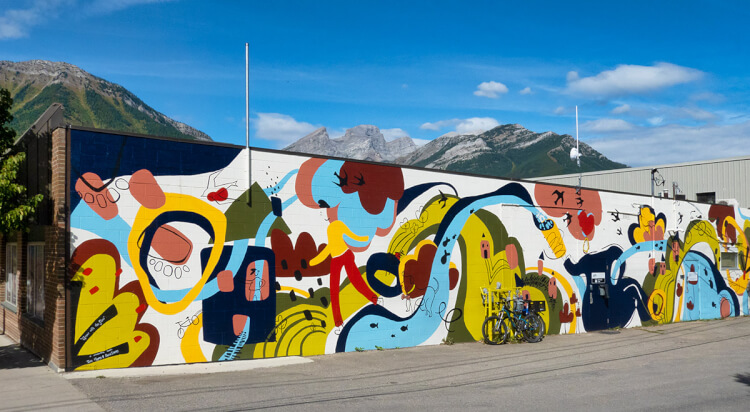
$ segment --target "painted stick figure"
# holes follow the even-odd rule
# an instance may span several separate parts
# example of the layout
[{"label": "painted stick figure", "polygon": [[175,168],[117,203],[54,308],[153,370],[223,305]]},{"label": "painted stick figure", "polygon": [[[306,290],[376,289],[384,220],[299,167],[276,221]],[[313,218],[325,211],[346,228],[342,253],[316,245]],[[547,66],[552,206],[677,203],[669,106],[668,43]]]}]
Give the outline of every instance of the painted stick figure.
[{"label": "painted stick figure", "polygon": [[340,310],[339,294],[340,290],[340,276],[342,267],[354,288],[374,304],[377,304],[377,296],[370,288],[364,280],[355,263],[354,253],[349,248],[344,238],[344,234],[356,241],[365,242],[369,240],[369,236],[358,236],[349,229],[344,222],[337,220],[330,223],[327,229],[328,243],[326,247],[316,256],[309,261],[310,265],[316,265],[322,262],[330,255],[332,258],[330,265],[330,283],[331,305],[335,326],[341,326],[343,322]]}]

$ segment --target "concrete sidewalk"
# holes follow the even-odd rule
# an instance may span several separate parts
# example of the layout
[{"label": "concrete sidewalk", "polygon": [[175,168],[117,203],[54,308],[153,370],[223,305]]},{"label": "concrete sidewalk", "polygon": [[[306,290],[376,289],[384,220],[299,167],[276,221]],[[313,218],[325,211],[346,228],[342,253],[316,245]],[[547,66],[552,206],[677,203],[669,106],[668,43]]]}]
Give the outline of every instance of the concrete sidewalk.
[{"label": "concrete sidewalk", "polygon": [[40,359],[21,347],[5,335],[0,335],[0,411],[33,411],[47,409],[82,412],[89,411],[102,411],[103,409],[75,387],[67,380],[74,379],[103,378],[116,378],[205,374],[246,371],[256,369],[293,365],[313,362],[310,358],[292,357],[226,362],[219,362],[183,365],[175,365],[74,372],[56,373]]},{"label": "concrete sidewalk", "polygon": [[[0,411],[26,411],[46,409],[83,411],[98,410],[231,410],[282,408],[289,410],[352,410],[399,409],[406,402],[421,409],[445,410],[449,406],[461,405],[466,409],[496,409],[498,400],[534,399],[534,410],[558,409],[563,401],[568,409],[579,410],[745,410],[750,394],[750,362],[741,355],[750,351],[750,316],[705,322],[688,322],[622,330],[610,330],[583,334],[547,336],[542,343],[494,346],[474,343],[407,348],[396,350],[344,353],[303,358],[296,357],[57,374],[42,362],[5,336],[0,335]],[[248,374],[243,371],[261,368]]]},{"label": "concrete sidewalk", "polygon": [[32,411],[48,409],[83,412],[88,411],[102,411],[103,409],[54,371],[37,357],[21,347],[5,335],[0,335],[0,411]]}]

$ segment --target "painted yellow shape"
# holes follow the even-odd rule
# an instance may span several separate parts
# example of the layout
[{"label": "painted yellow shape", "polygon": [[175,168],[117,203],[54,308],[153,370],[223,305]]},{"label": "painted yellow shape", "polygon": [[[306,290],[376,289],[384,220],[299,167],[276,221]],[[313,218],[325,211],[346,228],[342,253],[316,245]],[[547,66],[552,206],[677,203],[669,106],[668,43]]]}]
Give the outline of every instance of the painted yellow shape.
[{"label": "painted yellow shape", "polygon": [[[91,334],[83,345],[78,355],[84,356],[99,353],[115,347],[123,343],[128,343],[128,353],[116,355],[78,367],[77,370],[88,370],[126,367],[131,365],[148,347],[150,343],[149,335],[141,331],[134,330],[138,319],[138,314],[135,310],[141,305],[138,298],[134,293],[125,292],[114,297],[116,284],[116,274],[117,266],[113,256],[106,254],[99,254],[91,257],[85,262],[74,276],[73,280],[82,282],[82,288],[76,313],[75,334],[76,343],[93,323],[99,320],[105,310],[114,305],[117,311],[117,315],[105,322],[96,331]],[[87,269],[91,269],[90,275],[86,276],[82,272]]]},{"label": "painted yellow shape", "polygon": [[[140,207],[133,224],[128,241],[128,250],[133,268],[143,289],[146,300],[153,309],[163,314],[172,315],[183,311],[198,296],[217,264],[224,246],[227,224],[225,215],[219,210],[205,202],[193,196],[171,193],[166,193],[166,201],[162,207],[155,209]],[[200,279],[180,301],[169,303],[164,303],[156,299],[145,270],[140,266],[138,239],[144,231],[153,221],[157,217],[163,213],[171,211],[188,211],[197,213],[207,219],[213,227],[214,235],[214,243],[203,273]]]},{"label": "painted yellow shape", "polygon": [[279,291],[294,291],[296,295],[301,296],[305,298],[309,298],[310,296],[309,292],[298,288],[287,286],[281,286]]},{"label": "painted yellow shape", "polygon": [[[308,304],[298,304],[280,313],[277,318],[276,341],[256,344],[253,351],[253,358],[266,358],[278,356],[311,356],[324,354],[327,337],[334,331],[334,324],[331,305],[324,309],[319,306]],[[352,315],[370,302],[349,283],[340,290],[340,302],[342,317],[345,321]],[[314,318],[310,321],[306,320],[303,314],[304,310],[309,310]],[[324,328],[321,321],[326,322]]]},{"label": "painted yellow shape", "polygon": [[[504,249],[492,254],[496,249],[488,228],[479,217],[471,215],[462,229],[460,235],[464,241],[466,255],[464,261],[463,275],[466,276],[466,286],[467,294],[463,306],[466,328],[475,340],[483,339],[481,327],[485,317],[485,308],[482,302],[480,291],[485,288],[489,290],[495,289],[499,281],[503,289],[515,289],[515,273],[519,268],[511,270],[507,262],[507,256]],[[487,260],[483,257],[481,244],[483,240],[489,242],[490,255]]]},{"label": "painted yellow shape", "polygon": [[654,223],[654,231],[660,227],[662,235],[666,233],[665,226],[665,221],[662,219],[657,220],[655,215],[651,211],[649,207],[642,207],[638,217],[639,223],[639,227],[636,228],[633,233],[634,240],[638,243],[646,241],[645,233],[649,233],[651,238],[650,240],[662,240],[660,239],[654,239],[656,233],[651,233],[651,228],[649,223],[653,221]]},{"label": "painted yellow shape", "polygon": [[443,208],[443,203],[435,201],[425,206],[422,210],[418,218],[401,223],[391,239],[387,252],[393,254],[398,253],[405,254],[411,250],[410,246],[418,234],[427,227],[440,224],[449,208],[459,200],[454,197],[447,197]]},{"label": "painted yellow shape", "polygon": [[[726,270],[725,272],[727,284],[733,289],[735,293],[741,296],[746,291],[749,280],[747,274],[750,269],[750,259],[746,258],[745,267],[740,269],[743,271],[743,275],[736,280],[732,279],[730,270]],[[748,243],[743,230],[732,216],[727,216],[725,219],[725,225],[730,225],[735,228],[736,236],[736,241],[735,245],[739,251],[744,251]],[[725,243],[724,246],[725,252],[728,248],[728,242],[729,240],[725,232],[722,227],[722,238]]]},{"label": "painted yellow shape", "polygon": [[[669,305],[664,306],[667,302],[667,296],[664,291],[659,289],[655,289],[649,298],[647,304],[647,308],[652,318],[653,319],[661,323],[668,318],[666,309],[670,307]],[[662,309],[658,314],[654,309],[654,304],[656,304],[658,308]]]},{"label": "painted yellow shape", "polygon": [[[680,307],[675,312],[676,279],[684,257],[693,247],[700,243],[706,243],[714,253],[714,262],[718,262],[718,256],[719,244],[716,232],[713,225],[706,221],[697,221],[685,235],[685,240],[683,247],[678,256],[677,262],[671,261],[669,267],[664,275],[658,275],[654,288],[654,291],[650,297],[648,310],[652,314],[652,318],[661,323],[675,322],[677,314],[681,315],[682,298],[680,298]],[[655,310],[652,304],[661,305]],[[654,317],[654,313],[659,313],[659,316]],[[666,252],[670,254],[671,250]]]},{"label": "painted yellow shape", "polygon": [[328,225],[327,232],[328,243],[320,253],[309,261],[310,266],[314,266],[320,264],[329,256],[336,257],[343,255],[350,248],[343,235],[345,235],[356,241],[365,242],[369,240],[369,236],[360,236],[352,232],[352,231],[343,221],[335,220]]},{"label": "painted yellow shape", "polygon": [[544,237],[551,249],[554,254],[557,258],[561,258],[565,255],[566,251],[566,247],[563,240],[558,226],[555,223],[554,226],[550,229],[542,231]]},{"label": "painted yellow shape", "polygon": [[186,363],[207,362],[208,360],[202,352],[199,341],[199,334],[203,326],[202,321],[202,313],[197,316],[197,323],[190,323],[186,329],[180,345],[182,353]]}]

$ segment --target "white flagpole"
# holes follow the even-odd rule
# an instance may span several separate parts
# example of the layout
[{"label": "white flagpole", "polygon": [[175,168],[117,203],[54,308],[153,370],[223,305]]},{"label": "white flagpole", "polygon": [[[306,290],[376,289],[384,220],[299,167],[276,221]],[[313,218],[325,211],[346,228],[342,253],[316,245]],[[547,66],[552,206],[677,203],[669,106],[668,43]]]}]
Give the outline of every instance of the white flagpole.
[{"label": "white flagpole", "polygon": [[245,113],[246,127],[246,142],[247,156],[248,178],[248,205],[251,206],[252,200],[251,192],[252,182],[251,154],[249,143],[249,43],[246,42],[245,46],[246,58],[246,69],[245,73],[246,87],[245,89],[246,93],[246,109]]},{"label": "white flagpole", "polygon": [[576,158],[577,164],[579,171],[579,175],[578,184],[576,192],[578,194],[580,194],[582,183],[582,172],[580,168],[580,159],[581,155],[579,147],[579,136],[578,113],[578,109],[576,104],[575,108],[576,116]]},{"label": "white flagpole", "polygon": [[246,87],[246,114],[245,118],[246,122],[246,147],[249,148],[249,43],[245,43],[246,61],[246,69],[245,73]]}]

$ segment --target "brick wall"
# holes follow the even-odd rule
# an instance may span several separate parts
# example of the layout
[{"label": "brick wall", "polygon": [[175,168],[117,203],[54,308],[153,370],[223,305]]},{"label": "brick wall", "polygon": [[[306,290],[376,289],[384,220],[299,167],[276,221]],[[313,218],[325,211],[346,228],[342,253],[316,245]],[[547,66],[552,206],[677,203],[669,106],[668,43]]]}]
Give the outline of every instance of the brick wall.
[{"label": "brick wall", "polygon": [[[66,172],[67,168],[66,129],[58,128],[52,133],[51,164],[51,182],[48,194],[53,208],[53,217],[52,226],[43,226],[44,242],[44,296],[45,304],[43,319],[34,318],[26,314],[27,302],[28,246],[29,236],[25,233],[17,234],[19,268],[17,305],[14,309],[6,305],[0,306],[3,317],[0,321],[0,329],[8,336],[44,359],[54,369],[61,371],[66,366],[65,327],[65,319],[66,307],[65,303],[66,251],[67,237]],[[5,300],[5,238],[0,240],[1,253],[0,264],[2,271],[2,283],[0,287],[0,302]]]}]

